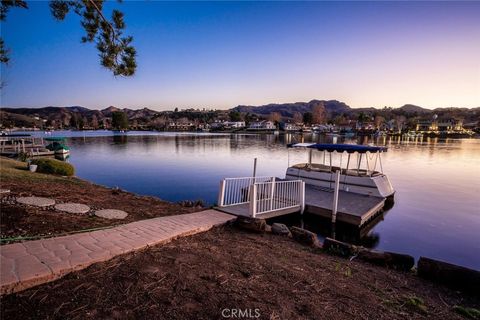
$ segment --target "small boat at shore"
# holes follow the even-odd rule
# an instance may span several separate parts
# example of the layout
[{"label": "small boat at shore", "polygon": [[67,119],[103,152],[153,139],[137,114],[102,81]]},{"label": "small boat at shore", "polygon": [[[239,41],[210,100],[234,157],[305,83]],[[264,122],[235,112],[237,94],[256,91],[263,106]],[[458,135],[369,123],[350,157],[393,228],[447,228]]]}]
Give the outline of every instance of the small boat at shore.
[{"label": "small boat at shore", "polygon": [[66,142],[66,138],[60,137],[54,137],[50,138],[45,138],[45,141],[51,142],[45,148],[49,150],[54,152],[57,155],[66,155],[70,153],[70,148],[66,145],[65,140]]},{"label": "small boat at shore", "polygon": [[[335,182],[335,173],[340,170],[340,190],[348,192],[378,197],[393,200],[395,191],[388,178],[383,172],[381,160],[381,153],[386,152],[387,147],[343,144],[327,144],[305,143],[290,144],[290,148],[304,148],[309,150],[308,163],[299,163],[288,167],[286,173],[286,180],[303,180],[305,184],[326,189],[333,189]],[[347,153],[346,167],[342,168],[341,164],[345,162],[340,161],[340,166],[334,166],[332,163],[332,153],[337,152],[343,157],[343,153]],[[312,151],[318,151],[323,152],[323,163],[312,163]],[[357,157],[355,164],[350,167],[353,162],[351,158],[354,153]],[[380,171],[375,171],[378,163],[380,167]],[[325,160],[329,158],[328,164]]]}]

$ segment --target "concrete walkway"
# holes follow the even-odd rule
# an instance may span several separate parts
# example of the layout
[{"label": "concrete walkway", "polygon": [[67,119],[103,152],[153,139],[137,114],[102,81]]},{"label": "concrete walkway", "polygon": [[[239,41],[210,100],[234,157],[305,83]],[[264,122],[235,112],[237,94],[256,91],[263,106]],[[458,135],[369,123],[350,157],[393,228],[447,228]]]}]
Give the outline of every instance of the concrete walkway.
[{"label": "concrete walkway", "polygon": [[143,220],[108,229],[60,237],[31,241],[0,246],[0,294],[6,294],[19,291],[57,279],[70,272],[83,269],[94,263],[108,260],[116,256],[154,245],[165,243],[182,236],[186,236],[205,231],[234,219],[236,217],[214,210],[207,210],[201,212]]}]

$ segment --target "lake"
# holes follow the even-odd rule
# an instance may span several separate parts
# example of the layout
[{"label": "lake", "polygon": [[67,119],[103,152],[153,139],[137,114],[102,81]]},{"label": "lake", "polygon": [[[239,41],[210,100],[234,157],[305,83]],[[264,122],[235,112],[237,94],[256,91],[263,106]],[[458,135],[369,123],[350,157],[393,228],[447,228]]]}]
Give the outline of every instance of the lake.
[{"label": "lake", "polygon": [[[153,195],[169,201],[192,200],[200,199],[209,204],[215,203],[220,180],[225,177],[252,176],[253,158],[258,158],[257,175],[284,177],[288,163],[306,162],[306,151],[286,149],[286,144],[293,142],[332,142],[332,138],[313,134],[307,135],[264,135],[196,134],[141,132],[131,132],[113,135],[107,131],[92,132],[55,132],[54,135],[70,137],[68,143],[71,147],[71,155],[68,161],[75,165],[77,176],[110,187],[116,186],[129,191],[146,195]],[[427,256],[480,270],[480,139],[455,139],[423,138],[405,141],[398,137],[385,137],[378,140],[347,140],[346,143],[374,143],[388,146],[389,150],[383,157],[383,168],[396,190],[395,205],[381,216],[373,226],[369,226],[367,234],[354,241],[379,249],[411,254],[416,257]],[[329,222],[318,219],[306,219],[305,224],[324,236]]]}]

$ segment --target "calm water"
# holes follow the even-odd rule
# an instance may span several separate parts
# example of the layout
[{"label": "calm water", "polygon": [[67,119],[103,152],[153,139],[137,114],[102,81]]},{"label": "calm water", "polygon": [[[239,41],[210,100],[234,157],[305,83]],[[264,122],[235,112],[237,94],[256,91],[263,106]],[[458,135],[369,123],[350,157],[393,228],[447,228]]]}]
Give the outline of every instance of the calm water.
[{"label": "calm water", "polygon": [[[140,194],[154,195],[170,201],[201,199],[211,204],[216,201],[219,182],[223,177],[251,176],[252,172],[253,158],[258,157],[257,175],[284,177],[288,164],[306,161],[306,151],[286,150],[285,143],[302,141],[302,136],[280,135],[231,135],[155,133],[134,133],[112,136],[110,132],[75,132],[59,134],[71,136],[68,143],[72,147],[69,161],[75,165],[78,176],[106,186],[115,186]],[[480,269],[480,139],[450,139],[446,140],[425,138],[417,141],[402,141],[398,138],[384,138],[375,142],[389,146],[389,150],[383,157],[383,166],[396,190],[395,205],[382,216],[376,224],[371,225],[367,235],[357,242],[381,249],[411,254],[417,258],[422,255],[474,268]],[[329,225],[325,221],[307,219],[306,224],[321,233]],[[310,135],[303,138],[305,142],[311,141],[330,142],[332,138]],[[367,144],[374,141],[359,141]]]}]

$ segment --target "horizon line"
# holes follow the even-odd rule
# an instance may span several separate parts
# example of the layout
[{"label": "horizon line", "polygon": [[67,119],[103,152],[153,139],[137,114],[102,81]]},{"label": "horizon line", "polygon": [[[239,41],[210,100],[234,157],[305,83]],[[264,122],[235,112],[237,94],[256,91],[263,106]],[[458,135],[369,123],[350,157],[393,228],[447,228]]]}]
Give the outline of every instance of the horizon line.
[{"label": "horizon line", "polygon": [[332,101],[336,101],[345,105],[352,109],[372,109],[381,110],[385,108],[399,109],[406,106],[412,106],[421,108],[426,110],[449,109],[478,109],[480,106],[472,107],[459,107],[455,106],[445,107],[436,107],[434,108],[424,107],[420,105],[410,103],[406,103],[400,106],[390,106],[386,105],[382,107],[371,106],[361,107],[351,107],[348,103],[335,99],[313,99],[306,101],[284,102],[273,102],[256,105],[248,104],[237,104],[236,106],[224,108],[207,106],[191,106],[183,107],[179,106],[163,107],[139,106],[118,107],[114,105],[110,105],[103,107],[94,107],[77,104],[59,106],[57,105],[35,106],[0,106],[0,108],[13,109],[39,109],[52,107],[53,108],[69,108],[80,107],[92,110],[99,110],[99,111],[113,107],[120,109],[139,110],[144,109],[148,109],[159,112],[172,111],[176,108],[180,110],[190,110],[188,109],[201,110],[203,109],[212,111],[217,110],[230,110],[239,106],[256,107],[260,107],[270,105],[278,105],[302,103],[309,103],[313,101],[323,101],[327,102]]}]

